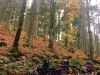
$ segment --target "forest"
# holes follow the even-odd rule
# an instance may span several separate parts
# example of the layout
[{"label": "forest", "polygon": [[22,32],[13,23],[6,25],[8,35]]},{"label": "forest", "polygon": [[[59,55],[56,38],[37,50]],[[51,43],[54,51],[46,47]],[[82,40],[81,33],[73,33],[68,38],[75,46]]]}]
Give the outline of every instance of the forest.
[{"label": "forest", "polygon": [[93,64],[96,71],[97,73],[100,69],[100,16],[100,2],[99,0],[95,0],[95,5],[91,3],[94,3],[93,0],[32,0],[32,2],[29,0],[0,0],[0,75],[28,75],[27,72],[31,72],[30,73],[34,71],[36,66],[41,64],[44,59],[49,57],[52,61],[52,66],[56,66],[61,62],[62,58],[66,57],[70,58],[71,65],[73,65],[82,70],[82,66],[78,66],[78,63],[82,65],[83,65],[87,62],[85,61],[91,60]]}]

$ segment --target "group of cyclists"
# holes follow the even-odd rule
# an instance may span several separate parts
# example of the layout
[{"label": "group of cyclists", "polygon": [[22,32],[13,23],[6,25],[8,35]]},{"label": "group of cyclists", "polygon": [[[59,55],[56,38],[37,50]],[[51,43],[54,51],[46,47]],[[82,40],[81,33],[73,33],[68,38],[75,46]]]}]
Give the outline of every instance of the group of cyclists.
[{"label": "group of cyclists", "polygon": [[[62,60],[58,67],[54,68],[52,66],[49,59],[45,59],[40,67],[39,66],[36,70],[37,73],[34,75],[67,75],[69,72],[70,63],[69,60],[65,59],[62,59]],[[82,73],[85,73],[92,72],[92,70],[93,66],[91,61],[89,59],[89,62],[88,60],[84,66],[83,71],[82,69]],[[65,72],[66,72],[66,74],[61,74]],[[79,74],[74,74],[77,75]]]}]

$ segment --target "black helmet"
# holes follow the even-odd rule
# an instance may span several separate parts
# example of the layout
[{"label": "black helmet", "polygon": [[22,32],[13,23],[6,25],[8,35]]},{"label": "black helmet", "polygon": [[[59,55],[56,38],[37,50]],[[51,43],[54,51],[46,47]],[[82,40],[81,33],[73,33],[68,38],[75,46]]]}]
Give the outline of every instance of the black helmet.
[{"label": "black helmet", "polygon": [[45,58],[47,59],[44,59],[44,63],[46,63],[48,61],[49,64],[49,59]]},{"label": "black helmet", "polygon": [[46,57],[45,61],[49,61],[48,57],[47,59]]}]

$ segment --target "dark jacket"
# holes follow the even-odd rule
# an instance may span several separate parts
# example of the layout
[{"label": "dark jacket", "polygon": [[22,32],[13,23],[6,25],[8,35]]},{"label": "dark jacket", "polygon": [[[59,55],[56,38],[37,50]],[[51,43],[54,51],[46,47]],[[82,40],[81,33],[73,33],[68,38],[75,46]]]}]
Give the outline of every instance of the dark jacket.
[{"label": "dark jacket", "polygon": [[50,63],[43,63],[41,66],[42,69],[47,69],[53,66],[50,65]]}]

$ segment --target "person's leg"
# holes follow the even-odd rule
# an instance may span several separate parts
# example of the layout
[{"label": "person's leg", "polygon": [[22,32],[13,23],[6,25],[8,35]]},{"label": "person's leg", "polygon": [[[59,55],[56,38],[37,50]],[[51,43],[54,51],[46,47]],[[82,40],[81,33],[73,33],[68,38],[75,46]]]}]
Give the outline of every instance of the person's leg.
[{"label": "person's leg", "polygon": [[84,66],[84,69],[83,69],[85,73],[87,71],[87,67]]}]

